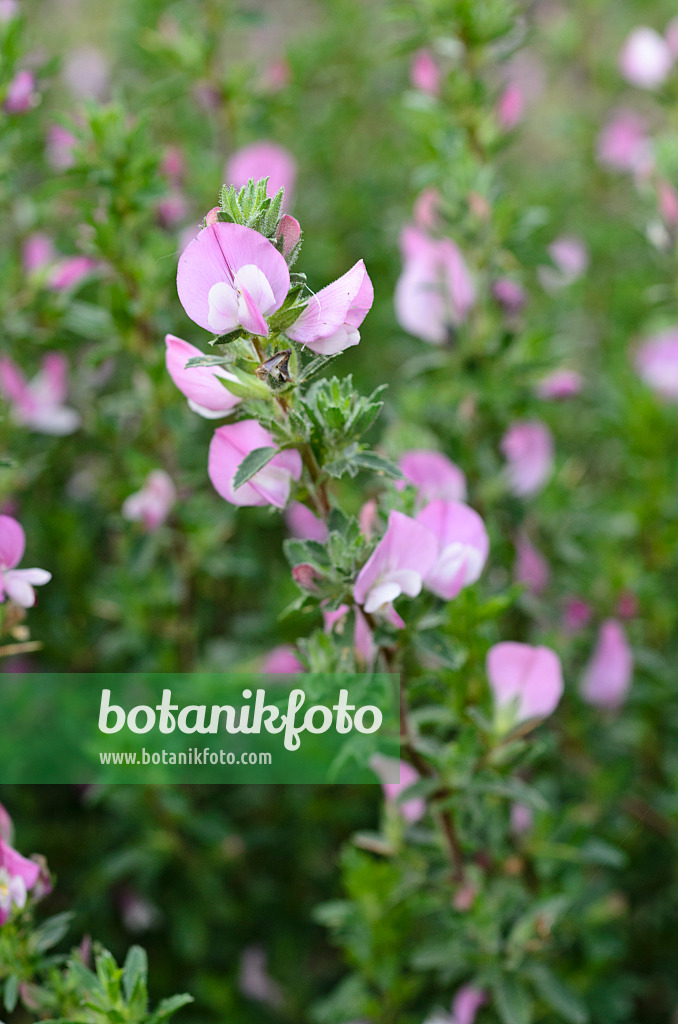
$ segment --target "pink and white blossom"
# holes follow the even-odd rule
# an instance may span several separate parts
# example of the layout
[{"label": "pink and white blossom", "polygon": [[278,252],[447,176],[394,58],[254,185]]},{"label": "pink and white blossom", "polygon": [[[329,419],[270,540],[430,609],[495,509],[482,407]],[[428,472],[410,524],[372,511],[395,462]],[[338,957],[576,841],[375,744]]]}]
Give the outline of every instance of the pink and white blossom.
[{"label": "pink and white blossom", "polygon": [[415,598],[421,591],[424,578],[432,567],[438,555],[438,544],[434,535],[428,528],[400,512],[392,511],[389,517],[387,529],[383,537],[359,573],[354,588],[354,599],[369,614],[381,611],[389,614],[393,601],[402,594]]},{"label": "pink and white blossom", "polygon": [[632,30],[625,42],[619,56],[619,67],[622,74],[629,83],[643,89],[656,89],[666,81],[673,66],[674,55],[669,44],[664,37],[651,27],[641,26]]},{"label": "pink and white blossom", "polygon": [[[19,569],[15,568],[22,560],[25,549],[25,533],[20,524],[10,516],[0,515],[0,604],[7,599],[24,608],[30,608],[35,604],[36,596],[33,588],[48,583],[52,577],[48,571],[39,568]],[[0,840],[0,866],[2,866],[2,844]]]},{"label": "pink and white blossom", "polygon": [[599,134],[597,142],[597,158],[600,164],[611,169],[627,172],[643,176],[651,172],[654,164],[652,145],[647,133],[646,123],[642,116],[633,110],[622,109],[615,112]]},{"label": "pink and white blossom", "polygon": [[439,96],[441,79],[441,71],[433,55],[430,50],[423,48],[414,53],[410,66],[410,82],[414,88],[431,96]]},{"label": "pink and white blossom", "polygon": [[583,377],[577,371],[565,368],[560,368],[549,373],[538,382],[535,391],[538,397],[547,400],[556,400],[567,399],[577,396],[581,392],[583,385]]},{"label": "pink and white blossom", "polygon": [[122,507],[122,516],[128,520],[142,522],[147,531],[152,532],[158,529],[166,520],[176,500],[176,490],[170,476],[163,469],[157,469],[150,472],[142,488],[128,497]]},{"label": "pink and white blossom", "polygon": [[246,483],[234,491],[233,483],[239,465],[251,451],[264,447],[277,447],[273,438],[257,421],[250,419],[217,428],[210,445],[208,467],[209,476],[216,490],[224,499],[237,506],[258,506],[271,505],[283,509],[288,501],[292,482],[301,479],[302,461],[299,452],[295,449],[281,451]]},{"label": "pink and white blossom", "polygon": [[[465,501],[467,492],[466,479],[463,471],[444,454],[433,450],[416,449],[404,453],[399,460],[398,465],[406,480],[417,489],[418,501],[422,504],[439,499],[455,501]],[[397,486],[400,490],[405,485],[401,483]]]},{"label": "pink and white blossom", "polygon": [[189,407],[204,418],[213,419],[225,416],[242,401],[219,382],[223,380],[237,382],[237,378],[220,366],[206,367],[201,366],[185,367],[189,360],[204,355],[199,349],[174,335],[168,334],[165,339],[166,347],[166,367],[175,384],[188,400]]},{"label": "pink and white blossom", "polygon": [[267,337],[269,329],[265,318],[280,308],[289,290],[290,278],[286,261],[269,240],[250,228],[230,223],[215,223],[207,226],[190,242],[179,260],[177,276],[177,287],[180,300],[188,316],[205,329],[219,335],[231,332],[241,327],[249,333]]},{"label": "pink and white blossom", "polygon": [[7,843],[4,839],[0,838],[0,926],[4,924],[10,915],[13,906],[22,910],[26,903],[28,891],[36,884],[40,871],[39,865],[33,861],[23,857]]},{"label": "pink and white blossom", "polygon": [[489,554],[489,539],[483,520],[475,510],[459,501],[435,500],[416,515],[416,521],[430,530],[437,542],[437,553],[435,561],[424,577],[424,587],[445,600],[450,600],[457,596],[461,589],[474,583],[479,579]]},{"label": "pink and white blossom", "polygon": [[672,328],[649,338],[639,347],[635,361],[637,370],[640,376],[661,398],[672,401],[678,401],[678,328]]},{"label": "pink and white blossom", "polygon": [[397,282],[394,299],[396,316],[402,328],[417,337],[434,344],[443,344],[449,340],[451,334],[467,317],[475,301],[476,295],[475,285],[459,248],[451,239],[435,239],[416,227],[409,225],[404,228],[400,238],[404,263],[403,270]]},{"label": "pink and white blossom", "polygon": [[247,184],[250,179],[257,180],[268,177],[267,195],[272,198],[282,186],[285,190],[284,208],[288,209],[292,208],[297,174],[297,167],[295,159],[287,149],[271,141],[262,140],[241,148],[231,155],[225,167],[225,181],[238,189]]},{"label": "pink and white blossom", "polygon": [[616,619],[608,619],[601,625],[593,653],[583,673],[580,690],[583,699],[588,703],[602,708],[615,709],[622,705],[627,695],[633,675],[633,656],[623,627]]},{"label": "pink and white blossom", "polygon": [[304,345],[316,353],[323,355],[334,355],[360,342],[359,328],[372,305],[374,297],[373,287],[363,261],[359,260],[346,274],[311,297],[304,311],[286,332],[290,338]]},{"label": "pink and white blossom", "polygon": [[41,369],[32,380],[27,381],[19,367],[8,357],[0,357],[0,392],[10,404],[12,418],[15,423],[37,432],[55,436],[64,436],[72,433],[80,426],[81,418],[77,411],[64,404],[68,390],[68,367],[64,356],[59,353],[48,353],[43,359]]},{"label": "pink and white blossom", "polygon": [[542,554],[535,548],[525,534],[521,532],[516,539],[516,559],[514,567],[514,577],[516,582],[524,584],[531,594],[538,596],[545,590],[549,583],[551,575],[551,570],[549,564]]},{"label": "pink and white blossom", "polygon": [[501,449],[507,461],[507,473],[509,486],[513,494],[520,497],[528,497],[542,489],[552,474],[554,465],[554,447],[552,434],[547,426],[539,421],[518,421],[511,425],[501,441]]},{"label": "pink and white blossom", "polygon": [[512,716],[511,726],[530,720],[545,718],[555,710],[563,693],[562,671],[559,658],[550,648],[514,642],[501,642],[492,647],[488,653],[486,665],[489,682],[493,693],[496,710],[499,716],[508,713]]}]

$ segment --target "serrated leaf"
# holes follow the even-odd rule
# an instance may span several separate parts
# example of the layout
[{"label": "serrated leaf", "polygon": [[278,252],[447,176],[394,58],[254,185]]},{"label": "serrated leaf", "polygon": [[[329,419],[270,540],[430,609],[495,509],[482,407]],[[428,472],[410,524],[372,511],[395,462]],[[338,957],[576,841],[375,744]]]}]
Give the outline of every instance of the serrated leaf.
[{"label": "serrated leaf", "polygon": [[277,448],[268,446],[255,449],[248,454],[238,467],[233,480],[233,491],[237,490],[251,479],[258,472],[266,466],[278,452]]}]

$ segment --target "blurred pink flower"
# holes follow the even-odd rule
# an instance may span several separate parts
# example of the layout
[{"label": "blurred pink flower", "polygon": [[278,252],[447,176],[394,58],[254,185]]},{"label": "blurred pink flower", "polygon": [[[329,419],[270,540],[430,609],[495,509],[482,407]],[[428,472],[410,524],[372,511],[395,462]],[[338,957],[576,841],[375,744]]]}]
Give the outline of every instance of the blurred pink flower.
[{"label": "blurred pink flower", "polygon": [[516,561],[514,567],[514,575],[516,582],[524,584],[532,595],[539,596],[546,588],[550,580],[551,572],[549,564],[544,557],[531,543],[525,534],[521,532],[516,539]]},{"label": "blurred pink flower", "polygon": [[66,170],[73,166],[74,162],[73,150],[77,142],[76,136],[60,124],[52,124],[48,130],[46,149],[47,161],[52,170]]},{"label": "blurred pink flower", "polygon": [[54,248],[51,238],[43,232],[34,232],[27,237],[22,247],[22,263],[24,271],[29,275],[42,270],[54,260]]},{"label": "blurred pink flower", "polygon": [[438,552],[438,545],[435,537],[428,528],[400,512],[391,511],[386,532],[358,575],[354,588],[354,600],[364,607],[365,612],[372,613],[384,610],[387,614],[394,600],[402,594],[415,598],[422,589],[423,579],[432,567]]},{"label": "blurred pink flower", "polygon": [[40,871],[38,864],[23,857],[9,845],[4,839],[0,838],[0,926],[5,923],[11,912],[12,906],[22,909],[25,905],[28,891],[34,886],[38,878]]},{"label": "blurred pink flower", "polygon": [[0,0],[0,24],[6,23],[18,16],[20,12],[18,0]]},{"label": "blurred pink flower", "polygon": [[4,102],[4,110],[10,114],[25,114],[37,105],[39,97],[35,89],[35,78],[33,74],[25,69],[16,73],[8,86]]},{"label": "blurred pink flower", "polygon": [[59,353],[47,353],[43,359],[41,369],[29,383],[19,368],[9,357],[0,357],[0,392],[10,404],[13,421],[34,431],[55,436],[65,436],[79,428],[81,420],[77,412],[64,404],[68,389],[68,368],[64,356]]},{"label": "blurred pink flower", "polygon": [[85,45],[74,49],[67,55],[63,68],[63,77],[73,96],[79,99],[89,99],[100,100],[104,99],[109,89],[110,75],[109,61],[103,52],[95,46]]},{"label": "blurred pink flower", "polygon": [[415,201],[413,211],[414,225],[424,231],[435,230],[439,221],[438,210],[440,203],[440,195],[437,189],[433,188],[427,188],[422,191]]},{"label": "blurred pink flower", "polygon": [[645,120],[634,110],[622,109],[615,112],[599,134],[597,142],[597,159],[602,165],[612,169],[645,175],[651,171],[654,163],[651,140],[647,137]]},{"label": "blurred pink flower", "polygon": [[394,299],[396,316],[402,328],[417,337],[435,344],[443,344],[449,339],[451,331],[465,320],[476,299],[475,285],[460,251],[451,239],[435,239],[415,226],[407,225],[401,233],[401,248],[404,264],[396,286]]},{"label": "blurred pink flower", "polygon": [[538,397],[547,400],[555,400],[573,398],[580,393],[583,385],[583,379],[581,374],[571,369],[561,368],[553,371],[539,381],[535,390]]},{"label": "blurred pink flower", "polygon": [[257,421],[250,419],[223,426],[216,430],[209,448],[208,474],[216,490],[224,499],[237,506],[256,506],[271,505],[283,509],[288,502],[292,480],[299,481],[302,470],[302,461],[299,452],[294,449],[281,451],[262,469],[236,491],[233,487],[234,477],[241,462],[253,450],[264,447],[277,447],[273,438]]},{"label": "blurred pink flower", "polygon": [[501,278],[494,282],[491,289],[493,297],[504,309],[510,315],[516,315],[522,310],[527,301],[527,296],[523,287],[518,283],[508,278]]},{"label": "blurred pink flower", "polygon": [[486,665],[489,682],[493,693],[496,709],[500,712],[516,702],[514,725],[536,718],[543,718],[553,713],[563,693],[563,684],[560,660],[550,648],[514,642],[501,642],[492,647],[488,652]]},{"label": "blurred pink flower", "polygon": [[292,536],[304,540],[314,540],[324,544],[328,537],[328,529],[326,523],[312,512],[308,507],[300,502],[291,502],[285,513],[285,521]]},{"label": "blurred pink flower", "polygon": [[[354,609],[354,649],[360,663],[367,668],[371,667],[377,652],[377,648],[373,640],[372,632],[360,608],[356,605]],[[338,632],[343,632],[344,623],[352,608],[347,604],[343,604],[333,611],[328,611],[323,608],[323,624],[325,633],[330,633],[338,626]]]},{"label": "blurred pink flower", "polygon": [[660,397],[673,401],[678,401],[678,328],[673,328],[652,336],[641,345],[636,355],[636,367],[640,376]]},{"label": "blurred pink flower", "polygon": [[223,417],[233,410],[241,400],[220,383],[220,380],[237,381],[235,377],[220,366],[185,368],[189,359],[204,356],[200,349],[169,333],[165,338],[166,348],[166,367],[174,383],[187,398],[189,406],[192,410],[205,418],[212,419]]},{"label": "blurred pink flower", "polygon": [[556,238],[547,249],[553,263],[552,267],[544,266],[538,267],[538,276],[542,286],[548,290],[556,290],[571,285],[585,273],[589,264],[589,255],[587,246],[578,236],[566,235]]},{"label": "blurred pink flower", "polygon": [[370,541],[376,529],[378,521],[378,505],[376,499],[370,499],[363,504],[358,515],[358,519],[361,533]]},{"label": "blurred pink flower", "polygon": [[678,17],[674,17],[668,23],[665,30],[664,36],[674,58],[678,56]]},{"label": "blurred pink flower", "polygon": [[502,439],[501,449],[507,461],[508,482],[512,493],[520,497],[528,497],[541,490],[552,474],[554,463],[554,447],[552,434],[547,426],[539,421],[520,421],[512,424]]},{"label": "blurred pink flower", "polygon": [[664,83],[672,68],[674,56],[667,41],[653,28],[643,26],[633,29],[625,41],[619,56],[619,69],[629,83],[643,89],[655,89]]},{"label": "blurred pink flower", "polygon": [[534,821],[534,815],[532,810],[528,805],[520,803],[513,803],[511,807],[510,822],[511,832],[515,835],[522,835],[532,830]]},{"label": "blurred pink flower", "polygon": [[289,270],[283,257],[267,239],[251,228],[230,223],[216,223],[206,227],[190,242],[179,260],[177,276],[177,287],[180,300],[188,316],[200,326],[218,335],[230,332],[240,327],[253,334],[267,337],[269,330],[265,317],[280,308],[290,288]]},{"label": "blurred pink flower", "polygon": [[487,1002],[487,996],[484,991],[470,985],[464,985],[457,993],[452,1004],[452,1020],[453,1024],[474,1024],[476,1015],[481,1006]]},{"label": "blurred pink flower", "polygon": [[436,560],[424,577],[424,587],[445,600],[450,600],[457,596],[461,589],[476,582],[480,577],[489,553],[489,539],[483,520],[475,510],[461,502],[436,500],[425,507],[416,517],[417,522],[427,527],[434,534],[438,547]]},{"label": "blurred pink flower", "polygon": [[[376,754],[370,761],[370,766],[381,781],[384,796],[387,802],[397,806],[404,819],[409,823],[414,823],[420,820],[426,813],[426,804],[423,797],[415,797],[398,803],[399,798],[403,792],[419,781],[420,776],[417,772],[409,763],[402,760],[398,763],[393,759]],[[399,782],[385,781],[393,777],[397,766],[399,766]]]},{"label": "blurred pink flower", "polygon": [[150,901],[135,888],[127,886],[118,892],[117,899],[123,923],[126,929],[135,934],[143,933],[156,926],[161,922],[162,916],[157,906]]},{"label": "blurred pink flower", "polygon": [[25,608],[33,607],[36,599],[33,587],[47,584],[53,576],[47,571],[39,568],[21,569],[16,568],[23,556],[25,548],[25,533],[20,524],[13,518],[5,515],[0,515],[0,604],[7,598],[18,605]]},{"label": "blurred pink flower", "polygon": [[615,709],[623,704],[632,680],[633,668],[633,657],[624,629],[616,619],[608,619],[601,626],[593,653],[583,673],[580,689],[582,698],[588,703],[602,708]]},{"label": "blurred pink flower", "polygon": [[166,520],[176,500],[176,491],[170,476],[163,470],[157,469],[150,472],[141,490],[130,495],[125,501],[122,507],[122,516],[131,521],[139,521],[143,523],[146,530],[152,532],[158,529]]},{"label": "blurred pink flower", "polygon": [[638,614],[639,608],[637,595],[631,591],[625,590],[620,595],[617,604],[616,614],[619,618],[626,619],[630,619],[635,618]]},{"label": "blurred pink flower", "polygon": [[98,266],[95,260],[83,255],[76,255],[68,257],[64,257],[55,264],[48,278],[48,287],[54,291],[64,291],[77,286],[95,270]]},{"label": "blurred pink flower", "polygon": [[239,988],[242,994],[251,999],[271,1007],[278,1008],[282,1006],[284,1002],[283,991],[279,984],[270,977],[267,968],[267,956],[265,950],[258,946],[247,946],[243,951],[240,963],[239,976]]},{"label": "blurred pink flower", "polygon": [[410,66],[410,82],[414,88],[433,96],[439,96],[441,80],[441,72],[437,63],[430,50],[426,49],[419,49],[413,56]]},{"label": "blurred pink flower", "polygon": [[666,227],[672,230],[678,227],[678,193],[669,183],[664,180],[660,180],[657,186],[659,211]]},{"label": "blurred pink flower", "polygon": [[297,656],[294,648],[290,645],[279,645],[271,650],[263,661],[261,668],[262,674],[296,674],[301,672],[305,672],[305,668]]},{"label": "blurred pink flower", "polygon": [[175,144],[165,147],[160,166],[161,173],[175,185],[180,184],[183,179],[185,172],[185,162],[184,155],[181,148]]},{"label": "blurred pink flower", "polygon": [[[407,481],[417,489],[418,502],[422,504],[438,499],[457,501],[465,501],[467,491],[464,472],[444,454],[433,450],[416,449],[403,453],[399,460],[399,467]],[[397,486],[400,490],[406,485],[400,481]]]},{"label": "blurred pink flower", "polygon": [[590,606],[580,598],[572,597],[567,600],[563,616],[563,626],[566,631],[570,633],[575,633],[579,632],[588,625],[592,614]]},{"label": "blurred pink flower", "polygon": [[497,107],[497,114],[500,125],[505,131],[511,131],[518,125],[523,118],[525,107],[525,101],[522,89],[516,83],[511,83],[506,86],[499,99]]},{"label": "blurred pink flower", "polygon": [[163,198],[158,201],[156,208],[159,222],[164,228],[169,229],[185,221],[187,217],[189,208],[185,196],[175,187],[168,192]]},{"label": "blurred pink flower", "polygon": [[290,83],[291,77],[291,69],[288,61],[283,57],[269,63],[264,73],[263,84],[270,92],[275,93],[286,87]]},{"label": "blurred pink flower", "polygon": [[13,833],[13,825],[11,817],[4,806],[0,803],[0,839],[4,840],[6,843],[11,844]]},{"label": "blurred pink flower", "polygon": [[322,355],[334,355],[360,342],[359,328],[372,305],[374,297],[373,287],[363,261],[361,260],[340,278],[311,297],[304,311],[286,332],[291,339]]},{"label": "blurred pink flower", "polygon": [[274,196],[282,186],[285,190],[284,208],[288,209],[292,208],[297,174],[297,167],[295,159],[287,149],[271,141],[263,140],[254,143],[238,150],[230,156],[225,168],[225,181],[238,189],[247,183],[249,179],[257,180],[268,176],[267,196]]}]

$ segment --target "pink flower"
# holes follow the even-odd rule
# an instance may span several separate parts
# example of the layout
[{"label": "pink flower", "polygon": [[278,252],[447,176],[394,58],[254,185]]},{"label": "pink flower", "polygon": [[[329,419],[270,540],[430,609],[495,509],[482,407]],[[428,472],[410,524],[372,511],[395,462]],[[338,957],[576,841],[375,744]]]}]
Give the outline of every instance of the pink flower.
[{"label": "pink flower", "polygon": [[452,1004],[452,1020],[453,1024],[474,1024],[475,1018],[478,1011],[483,1004],[487,1002],[487,997],[484,991],[470,985],[464,985],[457,993]]},{"label": "pink flower", "polygon": [[241,328],[254,335],[267,336],[270,331],[264,317],[280,309],[289,289],[289,271],[284,258],[266,238],[250,228],[230,223],[214,223],[204,228],[189,244],[178,262],[177,287],[180,300],[188,316],[205,329],[219,335]]},{"label": "pink flower", "polygon": [[33,74],[25,69],[16,73],[8,87],[4,103],[4,110],[10,114],[24,114],[36,106],[39,97],[35,90],[35,78]]},{"label": "pink flower", "polygon": [[666,226],[670,229],[675,229],[678,225],[678,194],[674,188],[666,181],[660,180],[657,187],[659,211]]},{"label": "pink flower", "polygon": [[19,7],[18,0],[0,0],[0,24],[5,24],[19,15]]},{"label": "pink flower", "polygon": [[620,595],[617,603],[616,612],[619,618],[626,619],[630,619],[634,618],[638,615],[639,609],[637,596],[631,591],[625,590]]},{"label": "pink flower", "polygon": [[10,845],[13,834],[13,826],[11,818],[5,807],[0,803],[0,838]]},{"label": "pink flower", "polygon": [[370,499],[364,503],[359,512],[358,519],[360,531],[366,539],[371,540],[378,523],[378,505],[376,499]]},{"label": "pink flower", "polygon": [[674,17],[668,23],[665,30],[664,36],[674,58],[678,56],[678,18]]},{"label": "pink flower", "polygon": [[441,72],[430,50],[426,49],[420,49],[414,54],[410,67],[410,82],[414,88],[433,96],[439,95],[441,78]]},{"label": "pink flower", "polygon": [[587,626],[591,618],[591,609],[589,605],[579,598],[572,597],[567,600],[563,616],[563,628],[570,633],[577,633]]},{"label": "pink flower", "polygon": [[435,344],[443,344],[449,339],[450,333],[464,321],[475,301],[475,286],[459,249],[451,239],[434,239],[419,229],[411,225],[404,228],[401,237],[401,245],[404,261],[404,267],[397,283],[394,300],[396,316],[402,328],[417,337]]},{"label": "pink flower", "polygon": [[[425,503],[438,499],[457,501],[464,501],[466,497],[466,479],[462,470],[441,452],[426,450],[413,450],[404,453],[399,460],[399,467],[407,481],[417,489],[419,502]],[[403,487],[401,482],[399,489]]]},{"label": "pink flower", "polygon": [[641,345],[636,356],[636,367],[640,376],[660,397],[673,401],[678,401],[678,328],[673,328],[660,333],[650,338]]},{"label": "pink flower", "polygon": [[510,315],[516,315],[522,310],[527,301],[527,296],[523,287],[518,283],[508,278],[501,278],[494,282],[491,289],[493,297],[504,309]]},{"label": "pink flower", "polygon": [[76,430],[81,422],[79,413],[64,404],[68,388],[66,359],[59,353],[48,353],[43,359],[41,371],[28,383],[22,372],[9,357],[0,357],[0,391],[10,404],[13,421],[34,431],[55,436],[65,436]]},{"label": "pink flower", "polygon": [[299,481],[302,470],[302,461],[299,452],[293,449],[280,452],[262,469],[235,492],[233,488],[234,477],[241,462],[253,450],[264,447],[277,447],[270,434],[254,420],[245,420],[217,428],[210,445],[208,469],[210,478],[217,492],[227,501],[237,506],[254,506],[271,505],[283,509],[288,501],[292,480]]},{"label": "pink flower", "polygon": [[417,522],[427,527],[434,534],[438,547],[436,561],[424,576],[424,587],[445,600],[451,600],[465,587],[474,583],[479,579],[489,553],[489,538],[482,519],[474,509],[458,501],[435,500],[424,508],[416,517]]},{"label": "pink flower", "polygon": [[38,864],[23,857],[9,845],[4,839],[0,838],[0,926],[5,923],[9,916],[13,905],[20,909],[26,905],[27,893],[37,882],[40,871]]},{"label": "pink flower", "polygon": [[247,184],[250,179],[257,180],[268,176],[267,195],[273,197],[283,186],[285,190],[285,199],[284,206],[289,209],[293,204],[297,167],[295,159],[287,149],[273,142],[264,140],[251,144],[233,153],[226,164],[225,173],[225,181],[238,189]]},{"label": "pink flower", "polygon": [[301,237],[301,227],[298,221],[292,216],[288,214],[284,214],[280,219],[276,233],[276,238],[278,241],[282,240],[282,255],[287,260],[294,250]]},{"label": "pink flower", "polygon": [[575,236],[560,236],[548,248],[548,252],[554,265],[553,267],[538,267],[539,280],[547,290],[556,290],[571,285],[583,275],[589,266],[589,256],[587,247],[581,239]]},{"label": "pink flower", "polygon": [[102,100],[108,91],[110,78],[110,70],[108,60],[101,50],[93,46],[85,45],[72,50],[68,55],[63,68],[63,77],[72,94],[79,99],[89,99]]},{"label": "pink flower", "polygon": [[324,521],[318,517],[305,505],[299,502],[291,502],[285,513],[285,521],[292,536],[305,540],[314,540],[324,544],[328,537],[328,528]]},{"label": "pink flower", "polygon": [[651,143],[646,133],[646,125],[644,120],[636,111],[623,109],[614,113],[599,135],[597,143],[597,158],[600,164],[615,170],[641,174],[646,174],[651,170],[654,162]]},{"label": "pink flower", "polygon": [[174,188],[165,195],[157,204],[157,213],[159,222],[164,228],[169,229],[186,220],[188,212],[188,204],[185,197],[178,189]]},{"label": "pink flower", "polygon": [[51,168],[55,170],[66,170],[73,166],[75,161],[73,150],[77,143],[77,139],[74,134],[59,124],[54,124],[48,129],[47,138],[47,160]]},{"label": "pink flower", "polygon": [[583,378],[577,371],[561,368],[553,371],[543,378],[538,384],[535,390],[538,397],[547,400],[567,399],[578,395],[581,391],[583,383]]},{"label": "pink flower", "polygon": [[554,457],[554,448],[552,435],[548,427],[540,421],[520,421],[514,423],[507,431],[501,443],[501,449],[506,458],[509,487],[514,494],[520,497],[526,497],[537,493],[545,484],[553,473]]},{"label": "pink flower", "polygon": [[374,296],[373,287],[363,261],[361,260],[340,278],[310,298],[307,306],[291,327],[286,332],[290,338],[306,346],[319,355],[334,355],[360,342],[359,328],[372,305]]},{"label": "pink flower", "polygon": [[532,809],[527,805],[519,803],[515,803],[511,805],[510,824],[511,830],[514,835],[521,835],[527,833],[532,829],[534,821],[534,817]]},{"label": "pink flower", "polygon": [[553,650],[543,646],[534,647],[526,644],[513,642],[503,642],[495,645],[488,651],[486,668],[497,712],[513,712],[512,726],[536,718],[543,718],[551,714],[557,706],[563,691],[563,684],[560,660]]},{"label": "pink flower", "polygon": [[424,578],[432,567],[438,554],[438,544],[432,532],[426,527],[400,512],[391,511],[386,532],[358,575],[354,588],[354,600],[364,607],[365,612],[372,613],[383,610],[388,614],[393,601],[402,594],[415,598],[421,591]]},{"label": "pink flower", "polygon": [[24,270],[29,275],[42,270],[50,264],[54,257],[54,249],[53,244],[49,236],[41,232],[34,232],[26,238],[22,251],[22,262]]},{"label": "pink flower", "polygon": [[305,668],[298,658],[293,647],[289,645],[280,645],[271,650],[265,659],[261,667],[262,674],[296,674],[301,672],[305,672]]},{"label": "pink flower", "polygon": [[172,480],[164,470],[157,469],[150,472],[141,490],[130,495],[125,501],[122,507],[122,516],[131,521],[141,521],[147,531],[152,532],[158,529],[166,520],[176,500],[176,491]]},{"label": "pink flower", "polygon": [[674,56],[667,41],[653,28],[643,26],[636,28],[629,34],[619,55],[619,67],[622,74],[631,84],[644,89],[655,89],[664,83],[672,68]]},{"label": "pink flower", "polygon": [[[354,609],[354,649],[358,660],[361,665],[367,668],[371,667],[377,654],[377,648],[374,642],[372,632],[360,608],[356,605]],[[352,608],[347,604],[342,604],[335,611],[322,610],[324,631],[329,634],[336,628],[339,633],[343,632],[345,621]]]},{"label": "pink flower", "polygon": [[233,395],[219,380],[237,381],[235,377],[220,366],[208,367],[195,366],[187,369],[186,365],[189,360],[204,355],[198,348],[169,333],[165,338],[166,348],[166,367],[174,383],[187,398],[189,407],[203,417],[212,419],[223,417],[235,408],[240,402],[240,398]]},{"label": "pink flower", "polygon": [[608,619],[601,626],[595,648],[583,675],[580,690],[583,699],[589,704],[608,709],[617,709],[624,701],[631,683],[633,671],[633,656],[623,628],[616,619]]},{"label": "pink flower", "polygon": [[439,221],[438,209],[440,205],[440,195],[437,189],[433,188],[427,188],[421,192],[414,203],[413,214],[415,226],[425,231],[435,230],[438,225]]},{"label": "pink flower", "polygon": [[514,570],[514,575],[516,582],[524,584],[532,595],[539,596],[546,588],[550,580],[551,573],[549,564],[543,556],[531,543],[525,534],[520,534],[516,541],[516,560]]},{"label": "pink flower", "polygon": [[270,92],[275,93],[286,87],[289,83],[291,79],[291,70],[288,62],[284,57],[270,62],[265,70],[263,82],[264,85]]},{"label": "pink flower", "polygon": [[33,587],[46,584],[52,578],[50,573],[40,568],[16,569],[23,556],[25,548],[25,534],[20,524],[10,516],[0,515],[0,604],[7,598],[24,608],[33,607],[36,599]]},{"label": "pink flower", "polygon": [[240,965],[238,982],[240,991],[249,998],[265,1005],[278,1008],[284,1004],[285,1000],[282,988],[268,973],[266,952],[262,947],[252,945],[246,947],[243,951]]},{"label": "pink flower", "polygon": [[512,83],[505,88],[499,99],[497,109],[497,114],[500,125],[506,131],[511,131],[518,125],[524,116],[525,102],[523,93],[520,87],[516,84]]},{"label": "pink flower", "polygon": [[77,255],[61,259],[53,268],[48,280],[48,287],[54,291],[62,291],[78,286],[97,266],[96,261],[87,256]]},{"label": "pink flower", "polygon": [[175,145],[171,145],[165,148],[161,162],[160,169],[162,174],[174,184],[180,184],[184,176],[185,170],[185,162],[183,153],[180,147]]},{"label": "pink flower", "polygon": [[[414,823],[422,818],[426,812],[426,804],[423,797],[415,797],[399,803],[399,798],[403,792],[419,781],[420,777],[416,770],[408,763],[401,760],[397,762],[393,759],[379,755],[375,755],[370,762],[372,769],[381,781],[385,799],[389,803],[397,806],[404,819],[409,823]],[[399,772],[399,782],[386,781],[393,778],[397,767]]]}]

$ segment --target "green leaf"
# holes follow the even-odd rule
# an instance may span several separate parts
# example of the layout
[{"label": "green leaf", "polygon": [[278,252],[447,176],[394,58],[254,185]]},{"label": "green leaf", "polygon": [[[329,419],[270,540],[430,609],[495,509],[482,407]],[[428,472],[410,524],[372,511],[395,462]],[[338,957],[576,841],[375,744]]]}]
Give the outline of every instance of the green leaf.
[{"label": "green leaf", "polygon": [[175,1013],[184,1006],[189,1004],[194,1001],[193,997],[187,993],[183,993],[168,998],[161,1001],[157,1008],[150,1018],[148,1024],[157,1024]]},{"label": "green leaf", "polygon": [[464,665],[468,658],[468,652],[464,647],[437,631],[428,631],[416,634],[415,643],[418,650],[424,655],[433,659],[446,668],[457,671]]},{"label": "green leaf", "polygon": [[145,984],[147,978],[148,968],[147,956],[145,950],[138,945],[134,945],[129,950],[124,964],[122,980],[125,997],[128,1003],[131,999],[138,981],[140,980]]},{"label": "green leaf", "polygon": [[10,1013],[15,1009],[18,1000],[19,982],[17,975],[13,974],[6,979],[4,986],[4,1005],[6,1010]]},{"label": "green leaf", "polygon": [[548,1005],[565,1020],[571,1024],[587,1024],[590,1018],[588,1011],[580,997],[562,983],[545,964],[532,964],[526,971],[541,996]]},{"label": "green leaf", "polygon": [[205,355],[203,356],[192,357],[186,364],[184,368],[221,366],[227,364],[229,360],[221,356],[213,356]]},{"label": "green leaf", "polygon": [[278,452],[277,448],[268,446],[255,449],[248,454],[238,467],[233,482],[233,491],[237,490],[251,479],[258,472],[267,465]]},{"label": "green leaf", "polygon": [[496,980],[493,985],[494,993],[494,1004],[503,1024],[530,1024],[532,1017],[533,1004],[526,986],[516,978],[512,976],[505,976]]},{"label": "green leaf", "polygon": [[373,451],[367,450],[355,453],[352,460],[354,464],[360,467],[386,476],[390,478],[399,480],[403,479],[403,475],[397,465]]},{"label": "green leaf", "polygon": [[71,921],[73,918],[73,912],[63,912],[49,918],[40,925],[35,931],[32,936],[31,941],[32,948],[37,952],[45,952],[57,944],[66,934]]}]

